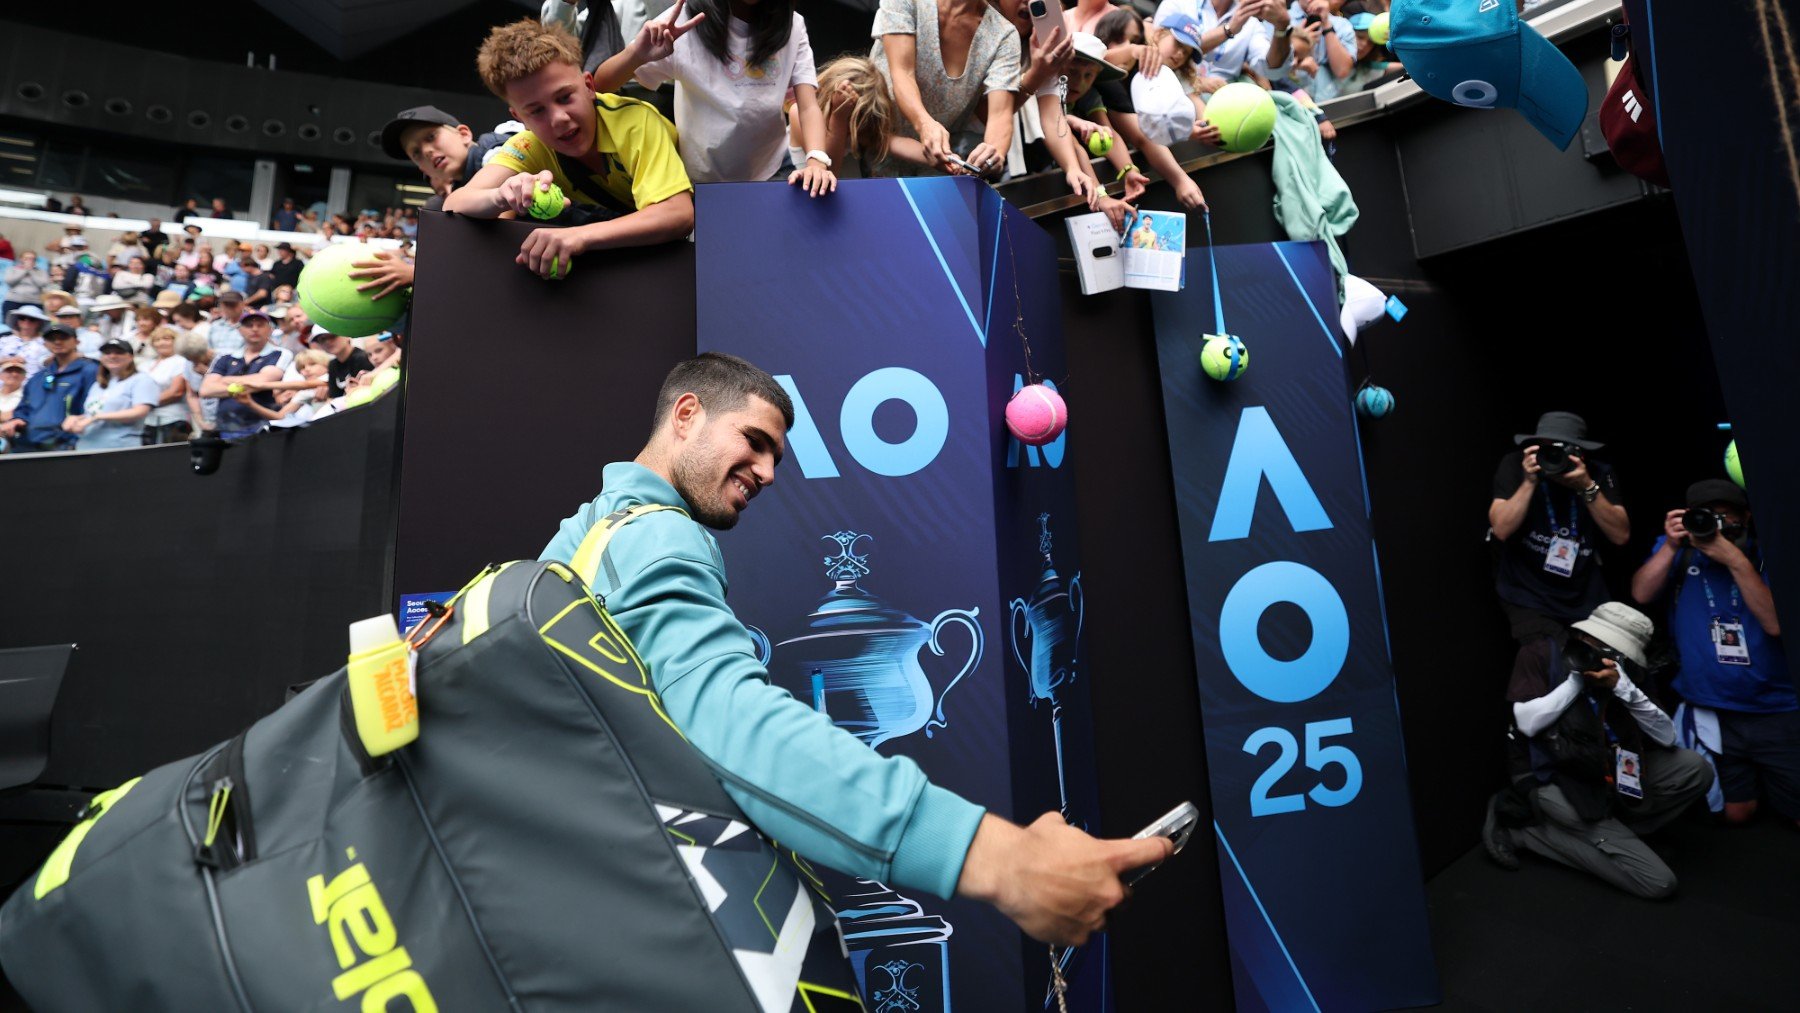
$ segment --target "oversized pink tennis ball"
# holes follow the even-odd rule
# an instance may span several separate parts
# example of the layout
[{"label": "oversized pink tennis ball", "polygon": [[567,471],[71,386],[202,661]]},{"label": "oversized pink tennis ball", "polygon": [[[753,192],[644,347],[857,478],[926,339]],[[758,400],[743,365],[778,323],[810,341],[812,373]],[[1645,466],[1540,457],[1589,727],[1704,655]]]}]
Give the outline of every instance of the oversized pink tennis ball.
[{"label": "oversized pink tennis ball", "polygon": [[1052,442],[1060,436],[1066,428],[1068,415],[1065,402],[1055,390],[1043,384],[1032,384],[1021,388],[1010,400],[1005,410],[1006,425],[1014,437],[1028,445],[1039,446]]}]

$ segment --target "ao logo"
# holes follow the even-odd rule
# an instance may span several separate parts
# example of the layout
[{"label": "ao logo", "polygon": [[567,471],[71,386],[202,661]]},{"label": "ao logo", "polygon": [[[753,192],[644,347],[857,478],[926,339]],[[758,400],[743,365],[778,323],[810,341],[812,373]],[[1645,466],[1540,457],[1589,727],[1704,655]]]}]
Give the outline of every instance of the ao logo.
[{"label": "ao logo", "polygon": [[1458,105],[1474,108],[1493,108],[1498,97],[1497,89],[1489,82],[1477,79],[1470,79],[1457,84],[1452,91],[1452,100]]},{"label": "ao logo", "polygon": [[[1278,704],[1298,703],[1316,697],[1335,681],[1347,660],[1350,643],[1349,617],[1340,594],[1326,577],[1306,564],[1291,560],[1272,560],[1253,567],[1230,588],[1221,607],[1218,622],[1221,652],[1229,670],[1241,685],[1264,700]],[[1333,741],[1355,733],[1353,718],[1347,716],[1306,721],[1297,736],[1284,722],[1256,729],[1246,738],[1241,752],[1259,757],[1272,745],[1277,755],[1253,782],[1246,801],[1252,818],[1303,812],[1309,804],[1330,808],[1346,806],[1358,797],[1364,781],[1360,760],[1352,747]],[[1264,478],[1295,533],[1332,529],[1332,522],[1266,408],[1252,405],[1241,413],[1208,539],[1214,542],[1248,538],[1259,491]],[[1290,602],[1306,613],[1312,628],[1311,642],[1300,656],[1289,661],[1273,658],[1262,644],[1257,628],[1264,613],[1277,602]],[[1306,792],[1280,793],[1279,787],[1300,760],[1320,775]],[[1327,776],[1332,767],[1342,772]]]},{"label": "ao logo", "polygon": [[[912,369],[888,366],[871,372],[854,383],[843,400],[838,419],[841,439],[850,456],[870,472],[894,478],[921,471],[935,459],[948,439],[949,409],[941,392],[927,377]],[[805,478],[837,478],[841,474],[822,437],[813,415],[790,374],[774,377],[792,399],[796,420],[788,435],[789,447]],[[876,409],[892,399],[907,403],[916,418],[912,434],[898,443],[889,443],[874,431],[873,420]]]},{"label": "ao logo", "polygon": [[[850,388],[838,413],[839,432],[846,450],[864,468],[881,476],[900,477],[918,472],[936,460],[949,435],[948,403],[935,384],[921,373],[904,367],[885,367],[866,374]],[[827,448],[811,410],[790,374],[774,376],[793,402],[796,420],[788,435],[789,448],[805,479],[841,477],[838,466]],[[873,429],[875,411],[889,401],[901,401],[911,409],[916,423],[910,436],[894,444],[885,440]],[[1024,446],[1009,436],[1005,466],[1019,467],[1022,448],[1027,466],[1039,467],[1040,458],[1052,468],[1059,468],[1065,457],[1067,432],[1043,447]],[[1013,392],[1025,386],[1022,376],[1014,374]],[[1056,391],[1055,382],[1044,380],[1045,385]]]}]

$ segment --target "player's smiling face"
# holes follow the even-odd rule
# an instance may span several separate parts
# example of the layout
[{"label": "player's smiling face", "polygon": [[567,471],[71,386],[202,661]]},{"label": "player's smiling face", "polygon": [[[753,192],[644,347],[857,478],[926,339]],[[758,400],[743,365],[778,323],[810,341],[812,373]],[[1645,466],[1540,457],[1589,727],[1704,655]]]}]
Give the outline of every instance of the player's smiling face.
[{"label": "player's smiling face", "polygon": [[559,62],[549,64],[534,73],[511,82],[505,89],[511,112],[537,137],[558,153],[579,158],[593,150],[595,141],[595,117],[594,94],[591,78],[574,65]]}]

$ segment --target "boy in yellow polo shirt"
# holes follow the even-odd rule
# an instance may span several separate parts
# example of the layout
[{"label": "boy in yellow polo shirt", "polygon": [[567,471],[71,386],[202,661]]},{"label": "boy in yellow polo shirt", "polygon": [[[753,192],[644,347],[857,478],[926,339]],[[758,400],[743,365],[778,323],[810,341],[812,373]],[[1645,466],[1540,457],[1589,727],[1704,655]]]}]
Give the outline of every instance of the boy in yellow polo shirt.
[{"label": "boy in yellow polo shirt", "polygon": [[477,54],[478,70],[488,89],[508,103],[510,113],[529,129],[512,137],[472,179],[447,197],[444,210],[489,219],[509,211],[528,216],[537,186],[554,182],[568,199],[585,209],[613,211],[617,216],[583,225],[536,229],[522,242],[517,262],[546,278],[567,273],[574,255],[590,250],[647,245],[683,238],[694,228],[693,191],[677,149],[675,127],[650,104],[622,96],[594,93],[591,75],[582,73],[580,44],[564,30],[525,20],[493,29]]}]

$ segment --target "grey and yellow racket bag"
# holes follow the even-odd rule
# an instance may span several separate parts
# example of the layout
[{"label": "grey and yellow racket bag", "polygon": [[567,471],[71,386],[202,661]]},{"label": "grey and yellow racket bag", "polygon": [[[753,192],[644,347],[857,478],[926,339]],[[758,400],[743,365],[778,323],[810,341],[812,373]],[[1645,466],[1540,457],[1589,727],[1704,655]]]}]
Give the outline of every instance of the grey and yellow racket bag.
[{"label": "grey and yellow racket bag", "polygon": [[387,755],[371,759],[358,736],[344,669],[323,679],[234,739],[101,794],[51,859],[0,908],[0,965],[19,993],[39,1013],[274,1011],[814,1011],[861,1009],[835,919],[807,865],[751,828],[703,759],[669,720],[632,645],[570,570],[558,563],[516,563],[486,571],[415,635],[418,739]]}]

